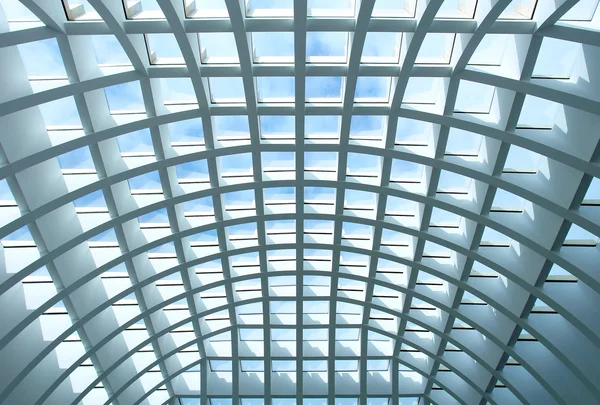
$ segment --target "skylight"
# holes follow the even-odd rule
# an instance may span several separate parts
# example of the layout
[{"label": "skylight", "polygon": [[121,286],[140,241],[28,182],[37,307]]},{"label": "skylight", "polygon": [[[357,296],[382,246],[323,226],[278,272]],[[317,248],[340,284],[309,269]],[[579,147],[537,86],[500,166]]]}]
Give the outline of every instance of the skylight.
[{"label": "skylight", "polygon": [[0,0],[0,251],[0,404],[266,405],[599,404],[600,348],[600,326],[593,312],[599,297],[600,202],[598,62],[600,58],[598,0],[565,1],[319,0],[58,0],[54,1]]}]

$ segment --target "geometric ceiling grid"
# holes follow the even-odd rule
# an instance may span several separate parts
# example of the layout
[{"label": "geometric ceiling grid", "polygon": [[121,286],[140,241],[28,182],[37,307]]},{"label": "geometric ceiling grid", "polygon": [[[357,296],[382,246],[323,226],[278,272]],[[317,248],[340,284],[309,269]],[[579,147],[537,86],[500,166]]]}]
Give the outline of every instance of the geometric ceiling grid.
[{"label": "geometric ceiling grid", "polygon": [[0,404],[149,405],[474,405],[600,404],[600,158],[600,12],[594,0],[0,0]]}]

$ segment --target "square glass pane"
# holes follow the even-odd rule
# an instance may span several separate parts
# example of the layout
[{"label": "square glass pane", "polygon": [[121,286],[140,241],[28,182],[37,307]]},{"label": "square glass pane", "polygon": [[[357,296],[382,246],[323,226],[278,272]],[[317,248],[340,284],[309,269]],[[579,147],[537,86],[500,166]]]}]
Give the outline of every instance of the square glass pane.
[{"label": "square glass pane", "polygon": [[91,35],[90,38],[92,42],[98,64],[103,65],[131,65],[131,61],[114,35]]},{"label": "square glass pane", "polygon": [[341,102],[342,96],[343,81],[342,77],[336,76],[328,76],[320,77],[306,76],[306,89],[305,91],[306,101],[311,102]]},{"label": "square glass pane", "polygon": [[204,137],[202,121],[200,118],[187,120],[179,121],[168,124],[169,134],[171,142],[194,143],[204,143]]},{"label": "square glass pane", "polygon": [[276,138],[293,138],[295,133],[295,116],[260,116],[259,118],[261,134],[263,137],[271,139]]},{"label": "square glass pane", "polygon": [[399,59],[401,39],[401,33],[385,32],[367,32],[363,52],[361,59],[361,63],[398,63]]},{"label": "square glass pane", "polygon": [[322,116],[305,116],[305,131],[306,137],[325,138],[338,138],[340,129],[340,116]]},{"label": "square glass pane", "polygon": [[374,6],[372,14],[373,17],[379,17],[388,18],[393,17],[414,18],[416,9],[416,0],[376,0]]},{"label": "square glass pane", "polygon": [[307,0],[308,16],[319,17],[354,17],[354,1],[350,0]]},{"label": "square glass pane", "polygon": [[385,118],[384,116],[364,115],[356,115],[352,117],[350,129],[350,137],[354,139],[381,139],[384,135],[384,128]]},{"label": "square glass pane", "polygon": [[244,92],[243,81],[241,77],[212,77],[208,79],[210,89],[211,101],[214,103],[236,103],[245,102],[245,96]]},{"label": "square glass pane", "polygon": [[274,102],[294,102],[295,86],[295,77],[257,77],[256,79],[258,99],[259,102],[269,101]]},{"label": "square glass pane", "polygon": [[146,34],[146,38],[150,61],[151,64],[183,64],[185,63],[179,46],[173,34]]},{"label": "square glass pane", "polygon": [[247,0],[246,5],[246,15],[249,17],[293,17],[293,0]]},{"label": "square glass pane", "polygon": [[145,107],[141,89],[139,82],[135,81],[107,87],[104,89],[110,111],[145,111]]},{"label": "square glass pane", "polygon": [[244,139],[249,138],[249,124],[247,116],[213,116],[213,133],[216,139]]},{"label": "square glass pane", "polygon": [[416,64],[446,64],[450,63],[450,59],[452,54],[454,43],[455,34],[451,33],[428,33],[424,38],[416,59]]},{"label": "square glass pane", "polygon": [[56,38],[31,42],[18,45],[19,54],[20,54],[28,76],[50,76],[57,77],[55,76],[65,77],[67,76],[60,50]]},{"label": "square glass pane", "polygon": [[201,63],[239,63],[239,59],[238,55],[236,42],[233,33],[223,32],[217,33],[198,33],[200,43],[201,53]]},{"label": "square glass pane", "polygon": [[348,47],[348,33],[344,32],[324,32],[308,31],[306,39],[306,52],[307,62],[316,63],[345,63],[347,59]]},{"label": "square glass pane", "polygon": [[358,76],[354,102],[388,102],[390,93],[391,79],[390,77],[380,77]]},{"label": "square glass pane", "polygon": [[255,63],[294,63],[294,32],[252,32],[251,37],[252,37],[253,55]]}]

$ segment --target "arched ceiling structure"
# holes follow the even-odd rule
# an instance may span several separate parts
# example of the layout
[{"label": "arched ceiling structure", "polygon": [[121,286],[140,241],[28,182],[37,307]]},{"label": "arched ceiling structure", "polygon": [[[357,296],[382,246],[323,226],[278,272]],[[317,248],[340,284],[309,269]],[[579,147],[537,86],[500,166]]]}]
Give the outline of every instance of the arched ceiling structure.
[{"label": "arched ceiling structure", "polygon": [[445,0],[0,0],[0,253],[0,404],[400,405],[600,404],[600,253],[597,240],[600,233],[600,16],[596,0]]}]

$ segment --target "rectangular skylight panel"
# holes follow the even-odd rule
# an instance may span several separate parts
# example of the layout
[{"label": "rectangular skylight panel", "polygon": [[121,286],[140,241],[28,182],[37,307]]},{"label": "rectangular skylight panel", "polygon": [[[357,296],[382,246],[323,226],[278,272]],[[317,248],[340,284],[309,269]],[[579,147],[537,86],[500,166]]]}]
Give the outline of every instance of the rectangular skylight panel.
[{"label": "rectangular skylight panel", "polygon": [[293,0],[247,0],[246,5],[246,17],[293,17]]},{"label": "rectangular skylight panel", "polygon": [[303,401],[302,405],[327,405],[328,403],[328,399],[326,398],[303,398]]},{"label": "rectangular skylight panel", "polygon": [[399,61],[401,38],[402,33],[388,32],[367,32],[364,45],[361,59],[361,63],[398,63]]},{"label": "rectangular skylight panel", "polygon": [[129,187],[130,185],[131,190],[158,190],[162,193],[162,185],[159,174],[157,171],[147,173],[128,179]]},{"label": "rectangular skylight panel", "polygon": [[[39,109],[47,129],[54,127],[69,127],[69,129],[76,128],[82,128],[82,126],[77,106],[73,97],[71,96],[49,102],[39,105]],[[36,89],[35,85],[40,82],[30,82],[35,93]]]},{"label": "rectangular skylight panel", "polygon": [[259,117],[261,136],[266,139],[282,139],[293,138],[295,133],[295,116],[269,116],[265,115]]},{"label": "rectangular skylight panel", "polygon": [[249,138],[249,124],[247,116],[212,116],[213,124],[213,135],[218,139],[245,139]]},{"label": "rectangular skylight panel", "polygon": [[294,360],[273,360],[272,363],[272,372],[295,372],[296,370],[296,361]]},{"label": "rectangular skylight panel", "polygon": [[389,245],[408,245],[412,242],[412,238],[410,235],[400,232],[395,231],[388,229],[384,229],[382,232],[382,244]]},{"label": "rectangular skylight panel", "polygon": [[203,214],[207,215],[215,213],[214,212],[212,197],[206,197],[200,198],[182,203],[183,210],[186,215],[193,214]]},{"label": "rectangular skylight panel", "polygon": [[305,96],[307,102],[341,102],[343,83],[342,77],[338,76],[328,76],[322,77],[308,76],[306,79],[306,85]]},{"label": "rectangular skylight panel", "polygon": [[161,78],[160,83],[162,98],[165,104],[196,103],[198,102],[194,88],[190,78]]},{"label": "rectangular skylight panel", "polygon": [[403,99],[403,103],[428,104],[433,104],[437,102],[440,97],[440,91],[442,91],[441,85],[441,81],[439,78],[427,77],[411,77],[408,81]]},{"label": "rectangular skylight panel", "polygon": [[529,150],[515,145],[511,145],[508,153],[504,167],[503,172],[537,173],[543,156]]},{"label": "rectangular skylight panel", "polygon": [[62,170],[83,170],[88,171],[90,170],[95,171],[95,167],[93,161],[90,151],[88,147],[83,147],[58,156],[57,159]]},{"label": "rectangular skylight panel", "polygon": [[254,63],[294,63],[294,32],[252,32],[251,36],[252,40]]},{"label": "rectangular skylight panel", "polygon": [[308,16],[317,17],[354,17],[354,1],[350,0],[307,0]]},{"label": "rectangular skylight panel", "polygon": [[219,166],[220,170],[222,174],[237,174],[241,173],[243,174],[252,173],[253,168],[252,161],[252,157],[251,153],[244,153],[242,154],[238,154],[223,156],[218,158]]},{"label": "rectangular skylight panel", "polygon": [[509,192],[502,189],[498,188],[495,193],[491,211],[511,211],[522,212],[525,206],[526,200],[521,197]]},{"label": "rectangular skylight panel", "polygon": [[328,341],[329,333],[328,334],[328,329],[317,329],[312,328],[308,329],[303,329],[302,333],[303,337],[303,341]]},{"label": "rectangular skylight panel", "polygon": [[485,227],[480,244],[480,246],[510,246],[512,239],[496,230],[492,229],[488,227]]},{"label": "rectangular skylight panel", "polygon": [[339,138],[340,116],[334,116],[307,115],[309,116],[305,116],[305,134],[307,138],[315,137],[316,138]]},{"label": "rectangular skylight panel", "polygon": [[495,87],[488,85],[470,81],[462,80],[461,79],[454,108],[454,112],[477,114],[489,114],[491,107],[493,98],[495,94]]},{"label": "rectangular skylight panel", "polygon": [[244,92],[243,81],[241,77],[210,77],[208,80],[210,90],[211,102],[216,103],[241,103],[245,102],[245,96]]},{"label": "rectangular skylight panel", "polygon": [[478,156],[483,140],[483,135],[478,134],[456,128],[450,128],[445,154],[447,155],[470,156]]},{"label": "rectangular skylight panel", "polygon": [[296,331],[295,329],[283,328],[272,328],[271,331],[271,340],[274,341],[295,341],[296,339]]},{"label": "rectangular skylight panel", "polygon": [[49,39],[25,43],[17,46],[27,74],[30,77],[42,77],[46,76],[57,77],[65,77],[67,76],[60,50],[56,38]]},{"label": "rectangular skylight panel", "polygon": [[[338,372],[354,372],[358,371],[359,364],[358,360],[335,360],[335,371]],[[357,399],[352,399],[355,404],[356,400]],[[338,402],[338,400],[336,400],[336,405]],[[345,400],[343,403],[346,404]]]},{"label": "rectangular skylight panel", "polygon": [[451,33],[428,33],[425,37],[418,53],[415,63],[418,64],[449,64],[453,49],[455,34]]},{"label": "rectangular skylight panel", "polygon": [[257,77],[256,80],[258,99],[259,102],[294,102],[295,88],[295,77]]},{"label": "rectangular skylight panel", "polygon": [[166,208],[163,208],[143,215],[137,218],[140,224],[168,224],[169,222]]},{"label": "rectangular skylight panel", "polygon": [[[277,220],[273,221],[265,221],[265,226],[267,234],[272,234],[291,233],[295,233],[296,229],[296,224],[295,220]],[[295,282],[291,284],[295,285]]]},{"label": "rectangular skylight panel", "polygon": [[[105,208],[107,207],[102,190],[99,190],[80,198],[73,201],[74,206],[77,208]],[[3,187],[0,187],[0,201],[7,201],[7,194]],[[12,193],[9,200],[15,200],[12,197]],[[5,180],[3,180],[3,181],[5,185]],[[10,192],[10,190],[7,191]]]},{"label": "rectangular skylight panel", "polygon": [[473,179],[469,177],[460,175],[456,173],[444,170],[442,170],[440,174],[438,185],[438,190],[448,192],[467,192],[471,186]]},{"label": "rectangular skylight panel", "polygon": [[201,50],[201,63],[219,63],[232,64],[239,63],[239,59],[236,42],[233,33],[225,32],[220,32],[216,33],[198,33]]},{"label": "rectangular skylight panel", "polygon": [[[262,360],[241,360],[241,364],[240,369],[243,372],[250,372],[254,373],[259,372],[264,372],[264,361]],[[242,402],[246,402],[243,399]]]},{"label": "rectangular skylight panel", "polygon": [[385,116],[371,115],[354,115],[351,120],[350,131],[350,138],[355,139],[380,139],[384,137],[385,120]]},{"label": "rectangular skylight panel", "polygon": [[166,34],[161,33],[159,34],[145,34],[151,64],[183,64],[185,63],[179,46],[173,34],[165,33]]},{"label": "rectangular skylight panel", "polygon": [[335,330],[335,340],[338,341],[357,341],[359,338],[360,333],[360,329],[356,328],[339,328]]},{"label": "rectangular skylight panel", "polygon": [[229,17],[228,11],[224,0],[214,0],[194,1],[186,0],[186,6],[187,16],[193,18],[225,18]]},{"label": "rectangular skylight panel", "polygon": [[303,371],[306,372],[326,372],[327,370],[327,360],[305,360],[301,363],[303,363]]},{"label": "rectangular skylight panel", "polygon": [[327,31],[323,32],[313,31],[308,31],[306,39],[306,52],[307,62],[312,63],[344,63],[347,61],[348,46],[348,33],[344,32],[339,32]]},{"label": "rectangular skylight panel", "polygon": [[[209,245],[218,244],[218,236],[216,230],[211,230],[213,231],[202,232],[189,236],[189,240],[192,245]],[[167,221],[168,223],[168,218]]]},{"label": "rectangular skylight panel", "polygon": [[379,17],[388,18],[393,17],[410,18],[414,18],[416,7],[416,0],[376,0],[374,6],[372,14],[373,17]]},{"label": "rectangular skylight panel", "polygon": [[140,85],[138,81],[133,81],[103,88],[104,90],[109,108],[111,112],[122,111],[145,111],[145,106]]},{"label": "rectangular skylight panel", "polygon": [[424,166],[413,162],[397,159],[393,159],[392,164],[390,176],[390,181],[395,182],[405,182],[414,183],[423,181],[424,170]]},{"label": "rectangular skylight panel", "polygon": [[304,195],[305,203],[315,202],[326,203],[335,203],[335,196],[336,190],[335,188],[319,187],[304,187]]},{"label": "rectangular skylight panel", "polygon": [[559,21],[592,21],[594,14],[597,10],[599,1],[597,0],[580,0],[570,9],[561,17]]},{"label": "rectangular skylight panel", "polygon": [[390,360],[388,359],[368,359],[367,362],[367,371],[387,371],[389,368],[390,364]]},{"label": "rectangular skylight panel", "polygon": [[[244,191],[239,191],[227,193],[222,193],[223,204],[226,209],[234,209],[237,207],[253,207],[255,198],[254,190],[242,190]],[[240,227],[236,229],[243,233],[244,229],[248,229],[251,234],[255,228],[255,224],[247,223],[243,224],[229,227],[229,228]]]},{"label": "rectangular skylight panel", "polygon": [[67,14],[68,20],[101,20],[101,18],[94,8],[89,4],[88,0],[63,0],[63,4]]},{"label": "rectangular skylight panel", "polygon": [[504,54],[509,38],[509,34],[486,34],[481,41],[474,52],[469,61],[469,65],[500,66],[502,62]]},{"label": "rectangular skylight panel", "polygon": [[374,77],[364,76],[359,76],[357,79],[354,102],[372,102],[387,103],[389,99],[391,83],[391,78],[378,76]]},{"label": "rectangular skylight panel", "polygon": [[370,239],[373,232],[373,227],[366,225],[356,223],[352,222],[343,222],[342,227],[342,238],[366,238]]},{"label": "rectangular skylight panel", "polygon": [[296,399],[294,398],[272,398],[272,405],[296,405],[297,403]]},{"label": "rectangular skylight panel", "polygon": [[532,75],[533,78],[552,78],[569,79],[579,59],[584,57],[582,45],[575,42],[567,41],[548,37],[544,37],[535,65]]},{"label": "rectangular skylight panel", "polygon": [[178,121],[168,124],[169,136],[173,143],[204,143],[204,137],[202,121],[200,118],[190,119],[191,120]]},{"label": "rectangular skylight panel", "polygon": [[430,220],[430,224],[436,226],[458,226],[462,218],[464,218],[459,215],[442,209],[437,208],[433,208]]},{"label": "rectangular skylight panel", "polygon": [[156,0],[124,0],[125,5],[128,18],[139,19],[164,19],[165,17],[159,5]]},{"label": "rectangular skylight panel", "polygon": [[564,123],[564,106],[553,101],[529,95],[526,95],[516,128],[519,128],[552,129],[555,124]]},{"label": "rectangular skylight panel", "polygon": [[208,180],[209,176],[207,160],[203,159],[202,160],[198,160],[184,163],[176,166],[176,173],[178,179],[189,179]]},{"label": "rectangular skylight panel", "polygon": [[498,19],[518,19],[522,20],[527,19],[531,19],[535,10],[536,6],[537,0],[513,0],[504,10],[500,15]]},{"label": "rectangular skylight panel", "polygon": [[399,117],[397,121],[395,143],[397,145],[427,145],[431,140],[433,132],[433,124],[422,121]]},{"label": "rectangular skylight panel", "polygon": [[305,170],[312,171],[335,172],[337,169],[338,164],[337,162],[338,156],[338,152],[305,152],[304,156],[305,166]]},{"label": "rectangular skylight panel", "polygon": [[264,188],[264,200],[265,204],[281,202],[290,202],[295,203],[295,187],[275,187],[271,188]]},{"label": "rectangular skylight panel", "polygon": [[347,175],[366,175],[377,176],[381,174],[381,158],[378,156],[366,154],[350,153],[349,152],[347,162]]},{"label": "rectangular skylight panel", "polygon": [[149,129],[143,129],[123,135],[117,137],[117,140],[121,153],[132,154],[136,154],[141,153],[145,154],[150,153],[154,153],[151,135]]},{"label": "rectangular skylight panel", "polygon": [[290,171],[295,169],[295,152],[262,152],[261,157],[263,169],[265,171]]},{"label": "rectangular skylight panel", "polygon": [[232,399],[230,398],[209,398],[210,404],[211,405],[231,405],[232,403]]},{"label": "rectangular skylight panel", "polygon": [[586,202],[590,202],[590,203],[595,201],[600,200],[600,179],[594,177],[591,182],[589,186],[585,195],[584,200]]},{"label": "rectangular skylight panel", "polygon": [[374,207],[376,203],[376,194],[369,192],[362,191],[349,189],[344,190],[344,203],[345,201],[344,209],[352,209],[358,207]]},{"label": "rectangular skylight panel", "polygon": [[436,15],[436,18],[443,19],[470,19],[474,17],[475,8],[477,4],[477,0],[445,0]]},{"label": "rectangular skylight panel", "polygon": [[310,301],[305,301],[303,305],[303,313],[310,315],[329,314],[329,301]]},{"label": "rectangular skylight panel", "polygon": [[334,225],[333,221],[315,220],[304,220],[304,229],[305,233],[333,233]]},{"label": "rectangular skylight panel", "polygon": [[264,334],[263,329],[240,328],[239,330],[240,340],[243,341],[261,341],[263,340],[263,336]]}]

